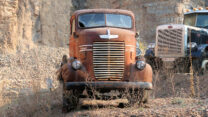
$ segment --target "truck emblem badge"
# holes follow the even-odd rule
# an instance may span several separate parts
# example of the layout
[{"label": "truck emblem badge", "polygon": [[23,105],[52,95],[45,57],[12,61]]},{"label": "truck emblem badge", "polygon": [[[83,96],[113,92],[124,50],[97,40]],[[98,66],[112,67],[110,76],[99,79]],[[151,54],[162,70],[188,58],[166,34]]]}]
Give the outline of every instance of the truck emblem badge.
[{"label": "truck emblem badge", "polygon": [[118,35],[112,35],[111,36],[110,31],[111,30],[107,29],[107,35],[100,35],[99,34],[100,38],[105,39],[109,39],[118,38]]}]

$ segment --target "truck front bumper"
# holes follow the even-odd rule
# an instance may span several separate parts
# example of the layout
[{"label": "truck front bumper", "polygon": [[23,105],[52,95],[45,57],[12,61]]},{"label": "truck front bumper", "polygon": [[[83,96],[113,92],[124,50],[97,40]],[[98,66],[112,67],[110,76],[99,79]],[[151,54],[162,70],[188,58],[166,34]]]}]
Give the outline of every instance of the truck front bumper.
[{"label": "truck front bumper", "polygon": [[102,89],[114,90],[119,89],[135,89],[133,90],[140,89],[151,90],[152,88],[152,83],[148,82],[123,82],[119,81],[121,82],[69,82],[65,83],[65,89],[69,90],[72,89],[82,89],[87,88]]}]

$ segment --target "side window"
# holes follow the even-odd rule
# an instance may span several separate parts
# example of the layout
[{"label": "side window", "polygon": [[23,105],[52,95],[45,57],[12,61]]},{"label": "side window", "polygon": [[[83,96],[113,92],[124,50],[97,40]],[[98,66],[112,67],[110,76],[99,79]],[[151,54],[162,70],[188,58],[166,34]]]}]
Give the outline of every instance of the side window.
[{"label": "side window", "polygon": [[75,31],[75,19],[73,19],[71,26],[71,36]]}]

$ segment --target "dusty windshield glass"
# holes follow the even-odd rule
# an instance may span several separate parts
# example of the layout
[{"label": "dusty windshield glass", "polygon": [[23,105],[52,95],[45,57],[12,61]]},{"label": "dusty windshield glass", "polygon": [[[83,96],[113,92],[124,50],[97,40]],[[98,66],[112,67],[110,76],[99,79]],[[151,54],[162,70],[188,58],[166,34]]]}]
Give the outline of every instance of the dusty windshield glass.
[{"label": "dusty windshield glass", "polygon": [[86,14],[80,15],[78,19],[79,25],[79,27],[84,28],[94,27],[105,26],[105,15],[101,13],[95,13],[97,14],[94,13],[92,14]]},{"label": "dusty windshield glass", "polygon": [[80,28],[84,28],[97,27],[109,26],[112,27],[127,28],[131,28],[132,26],[132,20],[130,16],[121,14],[111,14],[95,13],[90,13],[88,14],[83,14],[78,17],[78,24]]},{"label": "dusty windshield glass", "polygon": [[187,25],[191,26],[195,26],[196,18],[196,14],[187,14],[189,15],[185,15],[184,18],[184,24]]},{"label": "dusty windshield glass", "polygon": [[198,14],[197,17],[197,21],[196,26],[199,27],[208,27],[208,14]]},{"label": "dusty windshield glass", "polygon": [[126,15],[116,14],[106,14],[106,20],[107,26],[117,27],[126,28],[131,28],[132,26],[132,24],[131,17]]}]

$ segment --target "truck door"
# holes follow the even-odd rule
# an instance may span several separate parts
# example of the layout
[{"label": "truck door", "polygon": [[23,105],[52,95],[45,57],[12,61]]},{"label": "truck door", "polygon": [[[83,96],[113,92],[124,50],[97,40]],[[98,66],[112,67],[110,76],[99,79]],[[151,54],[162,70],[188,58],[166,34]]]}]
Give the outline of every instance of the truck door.
[{"label": "truck door", "polygon": [[73,37],[76,35],[74,35],[76,32],[76,27],[75,29],[76,25],[76,21],[74,16],[73,15],[70,21],[70,33],[69,48],[70,50],[69,51],[70,55],[69,53],[70,57],[77,57],[78,52],[77,54],[78,50],[77,51],[78,48],[77,47],[78,39],[75,38],[77,37]]}]

